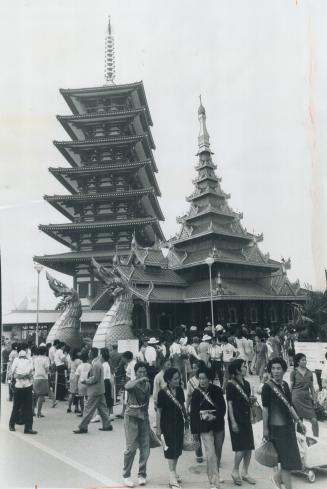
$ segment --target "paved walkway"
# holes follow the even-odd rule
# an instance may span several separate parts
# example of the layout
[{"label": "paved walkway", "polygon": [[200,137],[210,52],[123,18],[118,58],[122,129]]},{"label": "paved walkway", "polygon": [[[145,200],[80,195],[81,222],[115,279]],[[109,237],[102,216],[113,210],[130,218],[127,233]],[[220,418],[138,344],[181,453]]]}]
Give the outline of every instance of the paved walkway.
[{"label": "paved walkway", "polygon": [[[0,438],[0,487],[5,489],[17,487],[42,488],[56,487],[87,488],[94,487],[123,488],[121,476],[124,441],[123,421],[118,419],[113,422],[114,432],[98,432],[99,423],[90,424],[88,435],[74,435],[71,431],[77,427],[79,420],[75,415],[66,413],[67,403],[59,403],[55,409],[50,408],[50,402],[46,402],[44,406],[45,418],[35,419],[34,428],[39,431],[37,436],[28,436],[23,434],[23,427],[17,425],[17,432],[8,432],[8,421],[12,405],[7,400],[7,386],[2,386]],[[196,464],[193,452],[184,452],[179,463],[179,472],[183,478],[183,489],[208,487],[205,464]],[[167,465],[160,448],[151,451],[148,467],[148,488],[156,489],[168,487],[168,476]],[[233,455],[231,448],[228,428],[226,425],[226,440],[224,444],[221,471],[225,481],[221,489],[228,489],[234,487],[230,477],[232,467]],[[259,465],[253,460],[250,471],[257,481],[257,488],[272,489],[271,470]],[[322,489],[327,487],[327,471],[322,471],[316,474],[315,489]],[[305,489],[308,485],[307,479],[298,474],[294,479],[294,489]],[[254,428],[256,442],[259,443],[262,435],[262,426],[259,422]],[[321,423],[321,440],[327,442],[327,423]],[[258,384],[257,378],[251,377],[251,382]],[[115,411],[120,412],[122,406],[116,406]],[[132,475],[136,480],[136,469]],[[244,483],[244,489],[251,487]],[[151,416],[153,420],[153,410]]]}]

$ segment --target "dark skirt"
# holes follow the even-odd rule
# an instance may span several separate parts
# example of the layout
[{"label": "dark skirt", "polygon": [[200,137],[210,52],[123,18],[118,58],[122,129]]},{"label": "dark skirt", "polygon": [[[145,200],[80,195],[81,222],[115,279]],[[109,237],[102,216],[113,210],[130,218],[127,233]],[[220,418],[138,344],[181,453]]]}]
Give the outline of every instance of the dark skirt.
[{"label": "dark skirt", "polygon": [[230,433],[232,448],[233,452],[243,451],[247,451],[254,450],[254,440],[252,427],[251,422],[238,423],[239,431],[238,433],[233,432],[229,418],[228,420]]},{"label": "dark skirt", "polygon": [[166,433],[163,433],[165,440],[166,444],[168,448],[164,453],[164,457],[167,459],[174,460],[178,459],[181,455],[182,454],[184,434],[184,429],[179,427],[179,429],[174,433],[170,432]]},{"label": "dark skirt", "polygon": [[269,434],[270,438],[274,445],[277,452],[279,458],[279,462],[284,470],[302,470],[302,464],[298,447],[294,425],[290,425],[276,426],[271,425],[269,428]]}]

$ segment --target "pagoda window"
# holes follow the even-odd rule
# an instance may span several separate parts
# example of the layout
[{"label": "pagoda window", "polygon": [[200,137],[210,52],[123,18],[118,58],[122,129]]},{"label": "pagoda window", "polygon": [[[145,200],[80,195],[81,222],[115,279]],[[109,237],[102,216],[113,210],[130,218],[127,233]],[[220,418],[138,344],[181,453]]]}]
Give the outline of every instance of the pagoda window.
[{"label": "pagoda window", "polygon": [[287,313],[287,317],[289,322],[293,321],[294,317],[293,310],[293,308],[289,307]]},{"label": "pagoda window", "polygon": [[256,307],[251,307],[250,310],[250,322],[253,324],[257,324],[258,322],[258,312]]},{"label": "pagoda window", "polygon": [[87,298],[90,294],[90,283],[88,282],[78,282],[77,287],[78,293],[80,298]]},{"label": "pagoda window", "polygon": [[237,322],[237,311],[236,307],[229,307],[228,312],[228,317],[229,321],[227,321],[231,324],[236,324]]},{"label": "pagoda window", "polygon": [[277,321],[277,316],[276,307],[272,306],[271,308],[270,306],[270,322],[272,323],[276,323]]}]

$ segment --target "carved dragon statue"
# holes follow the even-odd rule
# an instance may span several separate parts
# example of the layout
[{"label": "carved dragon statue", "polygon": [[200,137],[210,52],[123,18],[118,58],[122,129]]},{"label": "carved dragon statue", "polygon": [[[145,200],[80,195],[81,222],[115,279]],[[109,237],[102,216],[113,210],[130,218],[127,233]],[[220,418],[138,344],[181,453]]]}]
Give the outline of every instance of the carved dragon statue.
[{"label": "carved dragon statue", "polygon": [[108,348],[119,340],[126,339],[130,339],[134,338],[131,327],[132,325],[132,317],[133,305],[132,294],[129,288],[127,281],[120,277],[114,269],[110,270],[102,266],[92,259],[95,274],[98,278],[109,290],[114,302],[103,318],[96,331],[93,341],[93,346],[99,348],[107,347]]},{"label": "carved dragon statue", "polygon": [[80,320],[82,313],[81,301],[80,300],[77,291],[68,287],[54,278],[47,272],[46,277],[50,287],[53,291],[56,297],[61,297],[61,301],[57,305],[56,309],[62,312],[52,327],[47,337],[46,342],[52,342],[56,339],[64,342],[72,348],[78,348],[81,346],[80,329]]}]

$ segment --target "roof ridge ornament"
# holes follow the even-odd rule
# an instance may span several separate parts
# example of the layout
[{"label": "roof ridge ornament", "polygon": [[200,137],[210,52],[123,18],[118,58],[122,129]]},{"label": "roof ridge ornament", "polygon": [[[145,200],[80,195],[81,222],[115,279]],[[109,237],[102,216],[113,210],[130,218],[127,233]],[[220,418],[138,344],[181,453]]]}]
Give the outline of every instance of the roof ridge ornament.
[{"label": "roof ridge ornament", "polygon": [[105,42],[105,84],[110,85],[114,84],[115,76],[116,75],[115,70],[115,49],[113,32],[111,24],[110,16],[109,16],[106,35]]}]

